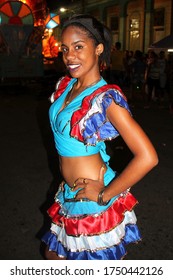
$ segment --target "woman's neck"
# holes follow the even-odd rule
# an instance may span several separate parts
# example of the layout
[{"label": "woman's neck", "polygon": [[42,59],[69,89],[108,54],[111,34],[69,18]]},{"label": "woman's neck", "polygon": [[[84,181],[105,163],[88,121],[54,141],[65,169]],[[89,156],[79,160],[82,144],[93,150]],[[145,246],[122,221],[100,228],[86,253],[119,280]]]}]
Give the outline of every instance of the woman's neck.
[{"label": "woman's neck", "polygon": [[[76,97],[82,92],[87,89],[93,86],[98,83],[101,79],[102,78],[99,74],[99,77],[97,79],[93,79],[93,81],[86,83],[81,84],[81,83],[78,79],[73,85],[73,86],[66,97],[65,104],[66,105],[68,104]],[[86,86],[83,85],[86,84]]]},{"label": "woman's neck", "polygon": [[74,86],[74,88],[77,92],[79,90],[82,91],[80,90],[84,91],[83,90],[96,84],[101,80],[101,76],[99,74],[99,76],[93,79],[91,79],[88,81],[81,81],[78,79]]}]

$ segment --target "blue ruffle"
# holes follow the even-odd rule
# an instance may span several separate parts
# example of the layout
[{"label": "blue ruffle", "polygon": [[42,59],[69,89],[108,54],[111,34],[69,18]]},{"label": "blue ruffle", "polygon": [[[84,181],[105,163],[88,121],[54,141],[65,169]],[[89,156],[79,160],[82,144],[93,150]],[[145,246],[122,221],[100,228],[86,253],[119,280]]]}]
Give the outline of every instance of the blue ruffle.
[{"label": "blue ruffle", "polygon": [[126,248],[125,246],[130,243],[137,242],[141,240],[141,235],[137,225],[132,224],[125,226],[125,236],[120,244],[114,246],[103,250],[91,251],[72,252],[67,250],[59,241],[57,241],[56,235],[51,232],[50,231],[46,233],[42,239],[42,241],[46,243],[48,246],[50,251],[54,251],[59,255],[64,257],[68,260],[119,260],[123,258],[126,254]]},{"label": "blue ruffle", "polygon": [[[113,101],[118,105],[125,109],[131,114],[131,112],[129,106],[125,97],[118,89],[111,88],[106,90],[103,95],[103,98],[100,103],[97,99],[97,97],[92,100],[92,104],[90,109],[92,113],[89,117],[85,118],[84,123],[84,128],[82,132],[83,137],[84,139],[84,143],[88,145],[95,145],[99,141],[110,140],[119,136],[119,133],[115,127],[111,124],[107,118],[106,111],[112,102]],[[102,109],[97,111],[93,112],[92,106],[94,105],[94,102],[97,102],[98,106]],[[88,111],[88,115],[90,114]]]}]

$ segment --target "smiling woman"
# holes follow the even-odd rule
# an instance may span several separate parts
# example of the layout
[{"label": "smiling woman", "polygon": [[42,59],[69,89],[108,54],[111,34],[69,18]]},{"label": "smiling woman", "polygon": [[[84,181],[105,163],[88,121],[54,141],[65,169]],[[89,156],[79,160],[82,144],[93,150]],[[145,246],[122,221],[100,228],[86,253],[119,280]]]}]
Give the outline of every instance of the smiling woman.
[{"label": "smiling woman", "polygon": [[[67,20],[64,25],[61,36],[63,59],[70,75],[60,79],[57,84],[56,90],[51,97],[52,104],[49,113],[51,126],[54,136],[55,144],[60,160],[60,169],[64,180],[60,185],[55,196],[55,202],[48,211],[52,221],[51,230],[42,238],[46,245],[46,258],[60,260],[115,260],[122,259],[126,254],[126,245],[132,242],[138,242],[141,238],[140,232],[136,223],[136,217],[133,209],[138,202],[130,192],[130,188],[136,183],[157,164],[158,160],[156,152],[152,144],[142,129],[132,117],[126,98],[119,87],[115,85],[110,85],[100,76],[100,64],[109,65],[111,46],[111,35],[107,27],[103,25],[96,19],[89,15],[76,15]],[[109,167],[110,158],[106,150],[105,140],[110,140],[120,135],[120,134],[134,156],[128,165],[119,175]]]}]

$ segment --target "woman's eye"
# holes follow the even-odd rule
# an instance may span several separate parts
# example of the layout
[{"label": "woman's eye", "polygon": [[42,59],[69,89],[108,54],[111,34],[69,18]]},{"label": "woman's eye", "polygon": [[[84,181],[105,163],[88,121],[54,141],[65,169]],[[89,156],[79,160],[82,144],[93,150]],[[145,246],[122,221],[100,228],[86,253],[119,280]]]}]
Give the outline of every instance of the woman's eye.
[{"label": "woman's eye", "polygon": [[67,48],[62,47],[61,50],[64,54],[65,53],[67,52]]},{"label": "woman's eye", "polygon": [[84,47],[80,45],[78,45],[74,48],[77,50],[82,49]]}]

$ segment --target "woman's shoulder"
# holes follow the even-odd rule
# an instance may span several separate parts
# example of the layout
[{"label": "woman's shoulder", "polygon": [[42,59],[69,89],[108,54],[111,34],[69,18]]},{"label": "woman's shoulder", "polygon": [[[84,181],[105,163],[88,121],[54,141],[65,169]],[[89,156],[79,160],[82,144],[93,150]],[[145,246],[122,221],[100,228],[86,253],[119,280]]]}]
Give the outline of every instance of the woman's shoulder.
[{"label": "woman's shoulder", "polygon": [[112,100],[116,103],[120,105],[125,105],[122,107],[127,107],[127,99],[121,88],[118,85],[114,84],[104,84],[97,89],[90,95],[88,97],[87,96],[85,100],[93,103],[96,99],[97,101],[97,103],[102,103],[103,107],[107,102],[107,106]]}]

